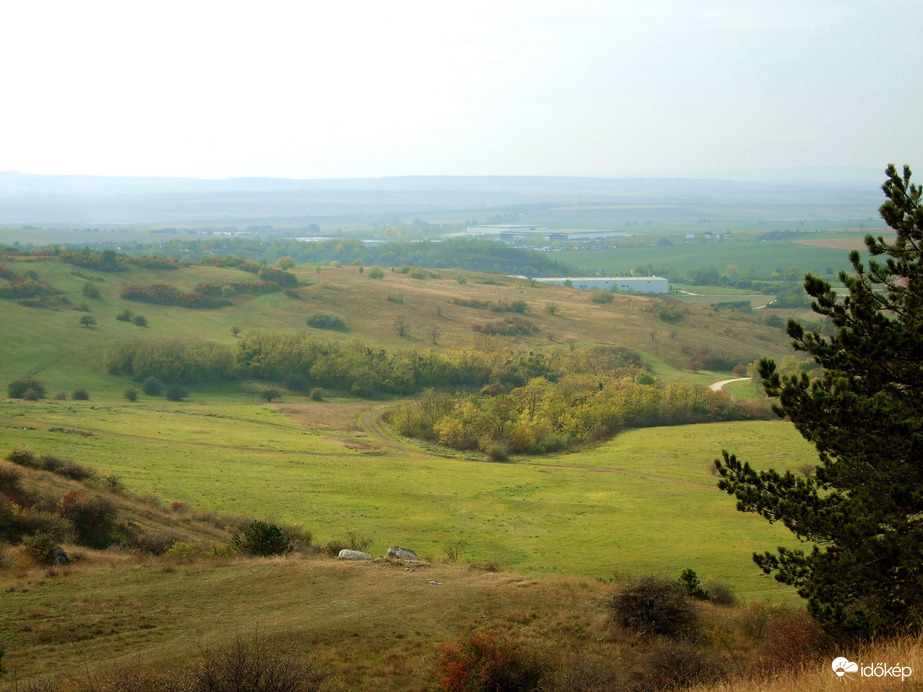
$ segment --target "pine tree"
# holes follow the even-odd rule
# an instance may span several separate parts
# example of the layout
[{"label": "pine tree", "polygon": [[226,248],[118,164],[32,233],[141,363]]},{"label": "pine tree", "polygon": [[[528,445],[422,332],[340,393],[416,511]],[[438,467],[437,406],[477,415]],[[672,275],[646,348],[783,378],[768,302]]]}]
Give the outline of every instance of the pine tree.
[{"label": "pine tree", "polygon": [[738,510],[757,513],[771,522],[780,521],[810,548],[754,554],[754,562],[781,582],[795,586],[816,619],[833,633],[858,636],[923,630],[923,266],[923,212],[920,187],[910,182],[911,172],[905,165],[901,176],[891,164],[883,188],[887,201],[879,208],[883,219],[896,234],[893,240],[869,236],[865,240],[871,258],[866,269],[856,250],[850,256],[854,272],[839,275],[849,294],[839,298],[829,283],[808,274],[804,282],[815,312],[829,319],[834,331],[828,338],[806,330],[793,319],[786,325],[795,349],[809,354],[822,369],[819,376],[779,374],[772,360],[763,359],[759,366],[767,395],[778,399],[773,408],[780,417],[787,416],[819,452],[819,464],[810,477],[755,470],[726,452],[715,462],[721,478],[718,487],[737,498]]}]

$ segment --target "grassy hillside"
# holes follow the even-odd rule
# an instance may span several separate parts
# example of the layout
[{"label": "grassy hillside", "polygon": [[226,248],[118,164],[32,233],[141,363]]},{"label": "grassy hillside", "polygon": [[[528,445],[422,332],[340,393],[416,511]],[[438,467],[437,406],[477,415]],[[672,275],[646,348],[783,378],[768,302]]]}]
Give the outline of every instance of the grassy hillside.
[{"label": "grassy hillside", "polygon": [[[194,309],[132,302],[121,298],[121,286],[165,283],[189,292],[202,282],[257,281],[255,275],[229,268],[195,266],[172,270],[132,269],[114,274],[81,269],[52,259],[4,258],[7,268],[20,276],[30,271],[64,293],[72,305],[53,309],[24,308],[15,300],[0,300],[0,319],[9,326],[0,345],[3,384],[28,373],[45,384],[49,397],[38,401],[0,399],[0,457],[15,448],[55,454],[119,478],[132,491],[212,511],[287,522],[312,532],[320,544],[351,535],[368,538],[374,555],[403,544],[434,562],[459,549],[463,561],[512,571],[501,575],[443,564],[412,572],[380,565],[348,565],[302,557],[272,560],[205,560],[176,564],[128,553],[84,551],[84,561],[63,570],[31,567],[20,548],[6,548],[0,584],[17,601],[13,609],[0,609],[0,644],[22,676],[38,675],[52,663],[70,675],[82,659],[101,671],[107,663],[152,665],[194,654],[204,642],[225,641],[257,623],[270,636],[296,632],[343,688],[405,689],[408,674],[420,690],[431,686],[437,644],[481,628],[502,628],[545,652],[561,631],[573,636],[572,651],[604,651],[601,642],[616,643],[600,605],[612,594],[603,580],[654,572],[676,577],[685,569],[728,582],[743,599],[795,600],[792,592],[756,571],[749,554],[793,542],[785,530],[734,510],[734,502],[716,489],[711,463],[724,447],[757,465],[797,471],[815,455],[790,424],[778,421],[699,424],[630,431],[590,450],[492,463],[399,438],[381,421],[385,404],[325,390],[322,402],[289,390],[268,404],[247,381],[194,387],[185,402],[141,395],[133,402],[122,397],[131,380],[104,372],[103,353],[119,341],[174,337],[236,344],[235,330],[296,331],[334,340],[356,339],[380,348],[449,349],[472,345],[485,352],[512,345],[528,350],[600,345],[630,348],[661,378],[704,384],[730,374],[689,371],[689,359],[704,352],[740,362],[788,352],[785,334],[751,316],[717,313],[699,305],[663,310],[664,298],[616,294],[610,304],[597,304],[584,292],[499,276],[442,270],[436,275],[385,270],[379,280],[357,267],[293,268],[303,285],[294,292],[234,297],[226,308]],[[539,331],[528,336],[490,337],[473,332],[470,325],[504,317],[476,304],[524,302]],[[317,312],[340,316],[345,330],[313,329],[305,321]],[[136,523],[160,517],[168,528],[186,519],[138,504]],[[145,316],[147,327],[115,319],[126,310]],[[629,642],[616,645],[627,661],[640,655]],[[88,389],[89,400],[74,400],[76,388]],[[98,290],[99,298],[83,295],[86,284]],[[95,317],[95,326],[80,326],[84,315]],[[397,624],[393,613],[411,611]]]},{"label": "grassy hillside", "polygon": [[[586,292],[506,277],[440,270],[438,278],[421,279],[385,268],[383,279],[375,280],[355,267],[329,268],[298,267],[292,271],[305,283],[292,297],[281,292],[257,297],[237,296],[230,306],[213,309],[195,309],[139,303],[120,298],[122,285],[168,284],[189,292],[201,282],[257,281],[253,275],[236,269],[196,266],[171,271],[138,268],[114,274],[82,269],[52,259],[4,258],[4,263],[18,275],[30,271],[62,292],[73,305],[57,310],[25,308],[13,300],[0,300],[0,321],[9,326],[0,345],[0,361],[9,377],[24,374],[40,375],[51,391],[70,391],[76,387],[121,391],[126,382],[103,374],[102,354],[114,342],[159,337],[177,337],[233,344],[232,328],[304,331],[332,339],[355,339],[392,348],[443,349],[477,344],[484,349],[501,342],[530,349],[576,345],[615,345],[638,351],[656,370],[660,364],[680,370],[688,369],[691,354],[704,351],[742,361],[787,353],[787,338],[781,330],[763,325],[758,317],[714,312],[706,307],[688,305],[679,318],[666,321],[659,316],[663,298],[617,294],[611,304],[594,304]],[[539,329],[530,336],[497,339],[475,334],[470,325],[500,318],[489,310],[464,307],[454,301],[528,303],[528,317]],[[320,312],[338,314],[346,324],[346,331],[315,330],[306,325],[307,316]],[[114,319],[125,310],[145,316],[148,326],[140,327]],[[88,282],[99,291],[99,299],[85,298],[82,289]],[[79,322],[86,314],[96,319],[96,326],[85,328]],[[395,321],[401,319],[406,336],[399,336]],[[74,309],[84,303],[89,312]]]},{"label": "grassy hillside", "polygon": [[[663,299],[618,294],[610,304],[592,304],[586,292],[503,277],[453,272],[423,279],[389,269],[377,280],[355,267],[293,269],[304,284],[293,298],[281,292],[259,297],[235,297],[231,306],[207,310],[135,303],[120,298],[120,285],[168,283],[188,292],[201,282],[256,280],[253,275],[234,269],[196,266],[173,270],[134,269],[118,273],[93,272],[51,259],[8,258],[7,265],[18,275],[30,270],[66,294],[74,305],[85,302],[98,323],[89,329],[79,325],[81,310],[25,308],[10,300],[0,301],[4,322],[15,326],[0,344],[5,379],[28,373],[44,381],[49,393],[64,392],[66,400],[1,401],[0,452],[16,447],[60,454],[105,473],[118,473],[133,490],[220,511],[275,517],[303,526],[328,541],[352,530],[370,536],[377,551],[397,541],[412,542],[426,554],[440,556],[446,543],[468,541],[472,559],[496,562],[535,574],[577,573],[607,577],[613,570],[677,572],[690,565],[733,580],[743,593],[779,592],[777,585],[760,577],[749,562],[749,553],[786,539],[784,532],[735,511],[732,502],[715,490],[710,462],[726,447],[759,464],[798,468],[813,456],[789,424],[775,422],[699,425],[630,432],[597,449],[553,457],[517,458],[513,464],[489,464],[429,451],[390,435],[371,403],[346,398],[315,402],[291,391],[269,406],[237,383],[195,388],[189,401],[175,403],[144,396],[134,403],[121,398],[129,379],[104,373],[101,354],[117,340],[175,336],[235,344],[232,328],[303,331],[336,340],[353,339],[387,347],[450,348],[473,344],[487,350],[506,343],[531,349],[603,344],[633,348],[662,377],[703,384],[728,375],[686,370],[690,354],[704,349],[746,361],[768,353],[784,353],[782,332],[747,316],[721,314],[691,305],[677,321],[664,322],[656,312]],[[531,336],[504,338],[473,334],[470,323],[497,318],[496,312],[458,305],[455,299],[494,304],[524,301],[539,331]],[[310,329],[304,320],[319,311],[342,317],[346,331]],[[146,317],[146,328],[114,319],[126,309]],[[69,394],[80,386],[90,391],[89,401],[73,401]],[[99,298],[85,298],[81,289],[88,282],[99,291]],[[409,336],[400,337],[392,324],[401,316]],[[702,530],[688,531],[689,523],[704,522]]]},{"label": "grassy hillside", "polygon": [[266,641],[269,654],[294,649],[323,677],[323,690],[433,690],[444,673],[438,668],[444,645],[466,640],[474,634],[487,634],[499,641],[510,641],[544,669],[544,690],[638,690],[669,689],[700,681],[698,689],[748,692],[752,690],[835,690],[844,684],[829,667],[834,656],[845,655],[865,666],[877,662],[910,667],[912,674],[906,682],[864,678],[858,684],[873,690],[918,688],[914,680],[921,667],[920,639],[910,638],[868,646],[831,647],[801,616],[761,602],[730,608],[701,603],[695,607],[699,622],[696,646],[664,636],[646,637],[612,623],[607,604],[624,584],[573,577],[536,580],[516,574],[443,563],[348,563],[317,557],[159,561],[89,551],[82,562],[68,567],[42,570],[22,568],[0,572],[0,585],[13,607],[0,609],[0,645],[7,647],[5,681],[17,689],[87,690],[110,689],[191,689],[153,685],[151,680],[189,670],[204,652],[233,650],[235,639]]}]

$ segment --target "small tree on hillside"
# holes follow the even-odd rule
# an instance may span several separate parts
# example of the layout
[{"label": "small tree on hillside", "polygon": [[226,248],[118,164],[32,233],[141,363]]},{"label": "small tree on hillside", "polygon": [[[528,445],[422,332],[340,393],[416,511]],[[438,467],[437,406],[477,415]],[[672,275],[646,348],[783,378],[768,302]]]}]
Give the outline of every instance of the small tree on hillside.
[{"label": "small tree on hillside", "polygon": [[280,527],[272,523],[255,520],[247,526],[242,537],[238,534],[233,534],[232,545],[235,549],[254,556],[265,556],[285,554],[292,552],[293,548],[291,538],[283,532]]},{"label": "small tree on hillside", "polygon": [[84,315],[79,320],[80,324],[86,328],[89,328],[97,324],[96,318],[90,315]]},{"label": "small tree on hillside", "polygon": [[831,632],[864,635],[923,630],[923,417],[923,211],[920,187],[910,182],[911,172],[906,166],[902,175],[889,165],[881,215],[897,236],[892,240],[868,236],[865,242],[872,257],[885,257],[884,263],[873,259],[865,268],[857,251],[850,255],[854,273],[840,272],[840,278],[850,293],[842,298],[824,280],[808,274],[804,284],[815,312],[829,319],[836,330],[828,339],[790,319],[787,328],[795,349],[810,354],[823,369],[815,379],[804,373],[781,375],[773,361],[762,359],[759,369],[767,395],[777,398],[776,414],[789,417],[802,435],[817,447],[820,463],[812,476],[755,470],[726,452],[716,466],[722,478],[719,487],[737,498],[738,508],[784,524],[801,540],[815,545],[807,550],[779,548],[777,552],[753,555],[756,563],[779,581],[795,586],[813,615]]}]

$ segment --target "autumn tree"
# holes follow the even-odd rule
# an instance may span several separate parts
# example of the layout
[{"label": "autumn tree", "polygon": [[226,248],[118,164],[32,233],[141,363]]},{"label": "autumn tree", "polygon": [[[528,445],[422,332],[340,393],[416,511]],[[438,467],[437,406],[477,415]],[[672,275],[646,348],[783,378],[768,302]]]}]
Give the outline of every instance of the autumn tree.
[{"label": "autumn tree", "polygon": [[850,256],[853,271],[839,273],[849,295],[839,296],[830,284],[815,276],[806,276],[804,285],[814,311],[828,319],[835,329],[829,338],[809,331],[792,319],[786,327],[796,350],[809,354],[822,369],[813,373],[781,374],[772,360],[761,360],[760,371],[766,394],[777,399],[776,414],[789,417],[801,434],[816,446],[820,460],[813,474],[806,477],[772,471],[758,471],[726,452],[716,465],[722,478],[718,487],[737,498],[738,509],[781,522],[806,546],[802,549],[781,548],[753,556],[756,563],[779,581],[793,586],[808,602],[809,611],[831,632],[862,637],[923,629],[923,394],[923,212],[920,187],[912,183],[909,167],[901,174],[891,165],[883,189],[887,200],[879,210],[895,237],[867,237],[865,242],[871,257],[866,267],[856,250]]}]

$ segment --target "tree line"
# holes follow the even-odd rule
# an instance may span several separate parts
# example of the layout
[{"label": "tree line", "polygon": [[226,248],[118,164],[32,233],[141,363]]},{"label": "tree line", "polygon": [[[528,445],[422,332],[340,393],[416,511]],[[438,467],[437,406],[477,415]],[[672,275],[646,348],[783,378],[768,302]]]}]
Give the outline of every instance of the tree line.
[{"label": "tree line", "polygon": [[577,445],[605,439],[622,430],[630,428],[771,417],[770,409],[753,402],[735,400],[723,392],[713,392],[702,386],[678,383],[661,383],[649,375],[632,368],[622,368],[612,373],[591,375],[582,373],[568,374],[556,381],[539,376],[507,392],[492,393],[489,389],[478,394],[454,395],[430,389],[417,399],[398,403],[388,413],[388,422],[401,434],[431,441],[460,450],[478,449],[497,461],[505,459],[509,452],[536,454],[562,450]]},{"label": "tree line", "polygon": [[244,334],[233,347],[210,342],[175,339],[151,339],[118,343],[104,354],[104,366],[109,373],[129,376],[139,382],[151,376],[163,381],[190,385],[243,378],[281,383],[294,390],[305,390],[317,386],[346,391],[358,396],[371,396],[377,393],[406,395],[430,387],[478,388],[490,384],[505,387],[523,386],[530,378],[542,376],[554,380],[574,372],[607,372],[630,365],[637,368],[641,360],[632,351],[615,348],[576,349],[571,352],[540,352],[501,348],[486,350],[469,348],[441,351],[374,347],[357,340],[335,341],[300,333],[282,333],[255,331]]}]

